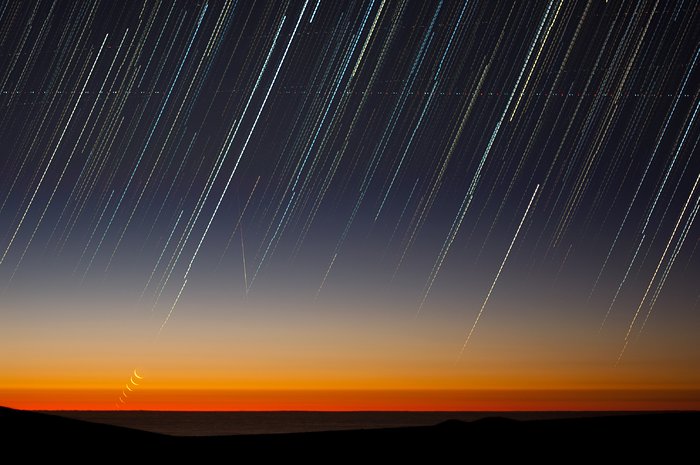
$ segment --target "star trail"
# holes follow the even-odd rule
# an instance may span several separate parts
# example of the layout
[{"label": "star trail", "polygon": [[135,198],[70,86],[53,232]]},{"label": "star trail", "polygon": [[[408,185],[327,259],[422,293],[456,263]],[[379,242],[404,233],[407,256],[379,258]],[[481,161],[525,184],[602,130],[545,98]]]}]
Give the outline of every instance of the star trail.
[{"label": "star trail", "polygon": [[[695,221],[700,205],[700,9],[694,2],[432,1],[391,0],[254,2],[241,0],[199,1],[10,1],[0,3],[0,222],[1,400],[9,405],[48,405],[24,394],[33,390],[96,388],[93,406],[151,408],[162,390],[252,389],[419,390],[527,389],[583,391],[628,390],[654,393],[636,405],[686,406],[700,403],[700,225]],[[226,408],[246,408],[227,399]]]}]

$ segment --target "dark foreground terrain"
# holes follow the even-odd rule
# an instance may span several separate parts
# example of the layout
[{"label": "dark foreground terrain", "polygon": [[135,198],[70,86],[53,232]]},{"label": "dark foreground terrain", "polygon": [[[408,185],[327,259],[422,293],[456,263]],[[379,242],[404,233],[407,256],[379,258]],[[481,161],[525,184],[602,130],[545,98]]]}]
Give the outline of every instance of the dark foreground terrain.
[{"label": "dark foreground terrain", "polygon": [[291,459],[294,463],[367,463],[400,461],[434,463],[511,463],[526,459],[560,463],[607,462],[614,457],[625,459],[625,463],[632,458],[656,459],[666,463],[700,463],[700,412],[651,413],[566,419],[521,421],[499,418],[488,418],[471,422],[449,421],[432,426],[307,433],[202,437],[175,437],[114,426],[87,422],[47,414],[0,408],[0,439],[5,457],[17,458],[3,463],[34,463],[36,459],[68,459],[73,463],[113,463],[118,459],[127,459],[132,463],[142,463],[148,460],[202,463],[267,463],[273,458],[277,464]]}]

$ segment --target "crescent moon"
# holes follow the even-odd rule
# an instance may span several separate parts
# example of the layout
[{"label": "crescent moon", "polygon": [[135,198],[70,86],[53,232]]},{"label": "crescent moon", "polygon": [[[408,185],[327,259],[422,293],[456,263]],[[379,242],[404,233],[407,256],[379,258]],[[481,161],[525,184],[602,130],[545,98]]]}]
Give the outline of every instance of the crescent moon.
[{"label": "crescent moon", "polygon": [[134,383],[133,377],[130,377],[130,381],[134,386],[138,386],[139,384],[135,382]]},{"label": "crescent moon", "polygon": [[123,400],[120,396],[118,400],[123,404],[125,404],[124,400]]},{"label": "crescent moon", "polygon": [[126,386],[127,390],[132,391],[134,390],[130,388],[128,384],[124,385]]},{"label": "crescent moon", "polygon": [[136,378],[140,380],[143,379],[141,376],[140,377],[134,368],[133,374]]}]

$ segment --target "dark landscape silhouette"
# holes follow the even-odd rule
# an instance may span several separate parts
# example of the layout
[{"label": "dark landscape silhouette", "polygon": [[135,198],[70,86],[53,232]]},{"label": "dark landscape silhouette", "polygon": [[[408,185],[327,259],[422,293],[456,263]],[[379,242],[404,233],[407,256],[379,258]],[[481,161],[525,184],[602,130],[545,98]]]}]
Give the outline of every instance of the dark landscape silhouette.
[{"label": "dark landscape silhouette", "polygon": [[0,408],[0,422],[6,454],[20,453],[23,462],[41,458],[69,458],[73,461],[99,463],[105,458],[128,458],[133,462],[142,463],[146,458],[183,460],[189,456],[198,463],[257,463],[261,460],[294,458],[327,463],[371,463],[385,458],[393,462],[401,458],[439,462],[456,459],[460,463],[484,463],[482,458],[496,464],[515,459],[535,458],[562,463],[573,463],[595,459],[604,462],[613,457],[663,457],[666,463],[674,457],[692,461],[697,455],[697,442],[700,420],[700,412],[670,412],[617,414],[607,416],[520,421],[501,417],[490,417],[470,422],[450,420],[431,426],[300,433],[195,437],[179,437],[66,418],[59,415]]}]

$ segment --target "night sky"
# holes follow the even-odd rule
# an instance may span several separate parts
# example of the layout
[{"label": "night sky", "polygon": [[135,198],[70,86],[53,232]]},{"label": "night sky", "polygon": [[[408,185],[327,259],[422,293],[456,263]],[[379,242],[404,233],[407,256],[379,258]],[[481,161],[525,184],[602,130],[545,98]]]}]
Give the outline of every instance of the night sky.
[{"label": "night sky", "polygon": [[700,9],[695,2],[356,1],[41,1],[0,2],[0,405],[49,409],[409,409],[452,410],[698,408],[700,404],[700,220]]}]

